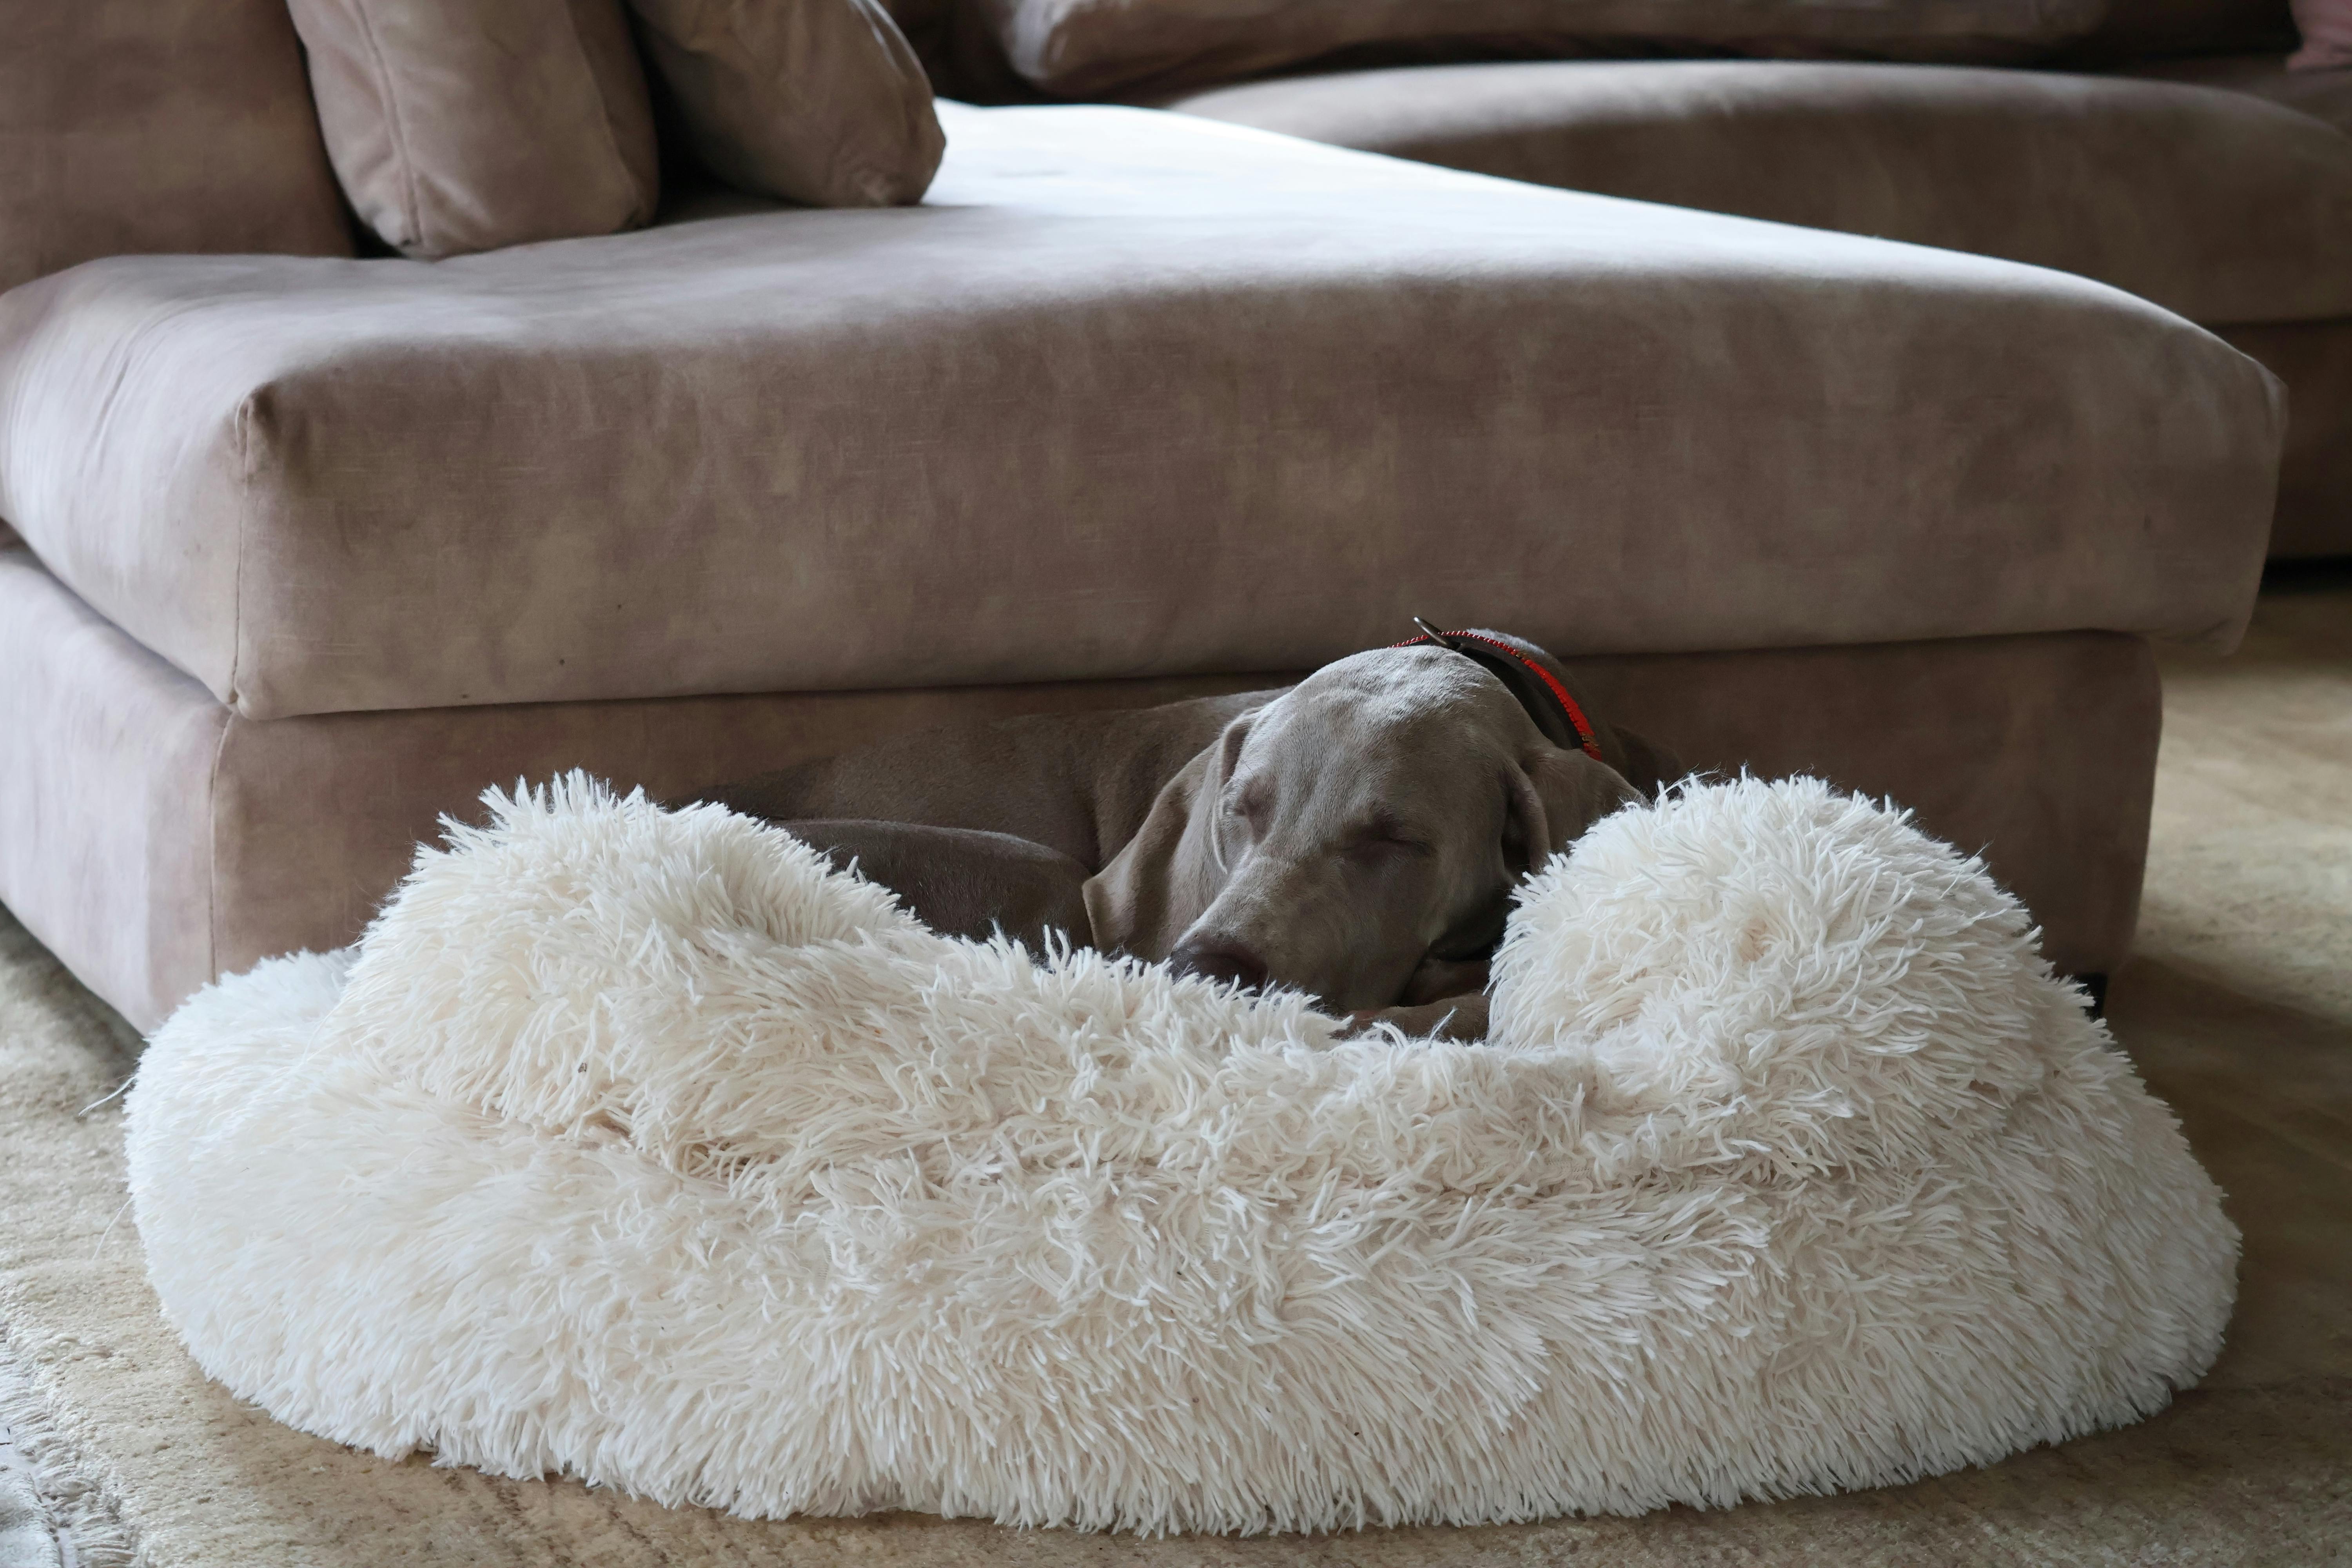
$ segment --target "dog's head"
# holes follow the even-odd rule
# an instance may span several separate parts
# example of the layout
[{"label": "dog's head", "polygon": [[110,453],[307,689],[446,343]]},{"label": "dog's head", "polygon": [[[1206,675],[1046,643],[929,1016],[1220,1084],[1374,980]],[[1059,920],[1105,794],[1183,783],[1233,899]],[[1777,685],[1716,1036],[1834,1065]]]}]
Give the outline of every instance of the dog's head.
[{"label": "dog's head", "polygon": [[[1254,985],[1277,984],[1309,991],[1335,1011],[1382,1007],[1476,989],[1475,973],[1501,933],[1514,885],[1598,818],[1639,795],[1627,772],[1651,788],[1670,761],[1627,735],[1595,725],[1600,759],[1546,732],[1539,712],[1477,661],[1438,646],[1384,648],[1342,659],[1234,721],[1161,791],[1141,831],[1086,889],[1097,944],[1169,961],[1181,971]],[[1559,668],[1531,644],[1492,637]]]}]

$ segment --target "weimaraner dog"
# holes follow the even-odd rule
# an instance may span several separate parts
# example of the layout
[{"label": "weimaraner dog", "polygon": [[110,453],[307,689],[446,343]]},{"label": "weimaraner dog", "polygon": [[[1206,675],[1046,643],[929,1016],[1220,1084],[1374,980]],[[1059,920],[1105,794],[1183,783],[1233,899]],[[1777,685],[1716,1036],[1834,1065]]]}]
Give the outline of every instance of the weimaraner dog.
[{"label": "weimaraner dog", "polygon": [[1485,1034],[1486,966],[1519,879],[1609,812],[1680,774],[1671,756],[1627,731],[1590,719],[1556,660],[1533,644],[1496,632],[1425,632],[1411,642],[1341,658],[1292,687],[1129,710],[946,727],[777,772],[697,796],[775,822],[893,891],[933,930],[979,937],[1001,930],[1037,950],[1049,931],[1223,982],[1300,988],[1357,1020],[1468,1038]]}]

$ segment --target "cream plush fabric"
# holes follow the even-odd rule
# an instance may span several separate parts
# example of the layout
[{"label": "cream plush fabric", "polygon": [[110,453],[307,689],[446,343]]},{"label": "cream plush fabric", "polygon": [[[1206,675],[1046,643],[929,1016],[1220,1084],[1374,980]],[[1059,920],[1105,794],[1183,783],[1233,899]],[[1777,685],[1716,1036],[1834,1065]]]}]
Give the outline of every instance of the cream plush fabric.
[{"label": "cream plush fabric", "polygon": [[353,1445],[524,1476],[559,1468],[656,1498],[763,1514],[911,1508],[1097,1528],[1248,1531],[1643,1510],[1902,1481],[2147,1415],[2210,1363],[2231,1303],[2236,1237],[2168,1114],[2037,953],[2024,915],[1979,868],[1888,810],[1808,781],[1710,785],[1608,819],[1529,885],[1499,958],[1492,1043],[1346,1040],[1297,998],[1244,996],[1087,952],[1038,965],[1013,949],[942,940],[779,831],[709,807],[671,815],[573,778],[430,850],[356,950],[277,960],[198,994],[152,1041],[129,1101],[127,1143],[136,1215],[165,1311],[208,1373],[289,1423]]}]

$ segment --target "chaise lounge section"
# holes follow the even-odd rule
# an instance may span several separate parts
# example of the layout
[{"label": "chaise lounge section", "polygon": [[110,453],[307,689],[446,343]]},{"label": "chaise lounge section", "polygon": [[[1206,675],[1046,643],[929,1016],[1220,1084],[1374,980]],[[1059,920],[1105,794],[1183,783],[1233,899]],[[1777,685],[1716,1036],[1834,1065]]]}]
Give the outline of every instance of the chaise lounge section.
[{"label": "chaise lounge section", "polygon": [[88,263],[0,298],[0,509],[25,545],[0,555],[0,899],[109,1001],[149,1025],[198,984],[273,952],[350,942],[441,812],[465,812],[483,785],[574,766],[672,793],[962,714],[1126,705],[1256,683],[1405,633],[1411,615],[1512,626],[1570,657],[1599,700],[1708,768],[1807,769],[1916,805],[1931,829],[1978,847],[2038,912],[2061,966],[2093,973],[2122,958],[2135,911],[2158,718],[2148,637],[2232,640],[2259,578],[2284,421],[2277,384],[2244,355],[2155,305],[2084,279],[1979,258],[1507,183],[1144,110],[944,108],[950,160],[922,208],[824,213],[713,195],[646,231],[430,263],[289,257],[127,257]]},{"label": "chaise lounge section", "polygon": [[[1462,64],[1307,75],[1244,83],[1177,100],[1183,111],[1487,174],[1992,256],[2074,273],[2120,287],[2206,326],[2282,375],[2293,409],[2272,553],[2284,558],[2352,552],[2352,135],[2310,110],[2334,106],[2306,95],[2302,109],[2205,82],[1955,66],[1759,60],[1576,61]],[[2347,125],[2352,125],[2352,85],[2339,85]]]},{"label": "chaise lounge section", "polygon": [[2331,47],[2303,50],[2287,0],[1859,0],[1833,5],[1794,0],[1398,0],[1374,6],[1320,0],[892,0],[945,90],[987,101],[1113,98],[1514,180],[1956,249],[2074,272],[2139,294],[2214,331],[2284,379],[2292,410],[2271,553],[2284,559],[2352,552],[2352,65]]}]

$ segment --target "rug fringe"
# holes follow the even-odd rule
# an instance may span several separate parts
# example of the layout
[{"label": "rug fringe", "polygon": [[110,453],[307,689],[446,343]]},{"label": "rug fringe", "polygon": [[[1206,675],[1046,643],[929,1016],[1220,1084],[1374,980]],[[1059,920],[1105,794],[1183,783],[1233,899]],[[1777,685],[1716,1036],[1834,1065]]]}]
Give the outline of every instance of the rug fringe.
[{"label": "rug fringe", "polygon": [[0,1429],[31,1469],[34,1487],[61,1537],[61,1560],[67,1568],[136,1568],[140,1558],[135,1536],[124,1521],[106,1476],[61,1429],[37,1384],[11,1356],[5,1328],[0,1328]]}]

